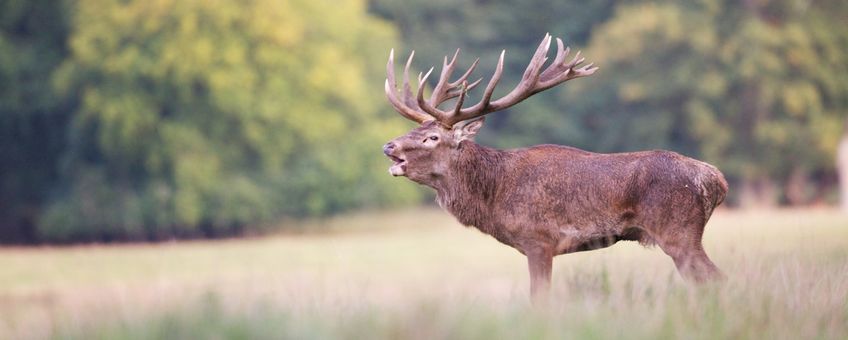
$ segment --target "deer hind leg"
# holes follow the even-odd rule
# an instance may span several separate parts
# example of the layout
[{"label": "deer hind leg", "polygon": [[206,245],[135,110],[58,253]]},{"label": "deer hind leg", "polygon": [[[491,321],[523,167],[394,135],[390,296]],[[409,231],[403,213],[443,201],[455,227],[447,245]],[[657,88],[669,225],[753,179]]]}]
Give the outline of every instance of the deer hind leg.
[{"label": "deer hind leg", "polygon": [[653,237],[663,251],[672,258],[680,274],[685,280],[696,283],[702,283],[723,280],[725,277],[718,267],[710,260],[703,248],[701,240],[704,224],[690,224],[677,230],[674,227],[666,229],[663,236],[658,235]]},{"label": "deer hind leg", "polygon": [[709,258],[703,249],[700,245],[694,249],[681,250],[677,249],[673,250],[668,250],[661,245],[666,253],[672,257],[677,268],[682,277],[688,281],[696,283],[703,283],[713,281],[720,281],[725,279],[724,275],[720,270]]}]

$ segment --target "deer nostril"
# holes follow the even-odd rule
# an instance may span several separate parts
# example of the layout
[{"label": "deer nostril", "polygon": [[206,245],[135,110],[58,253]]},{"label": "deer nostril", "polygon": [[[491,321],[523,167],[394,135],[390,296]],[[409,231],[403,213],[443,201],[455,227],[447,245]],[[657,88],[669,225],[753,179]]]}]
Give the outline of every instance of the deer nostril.
[{"label": "deer nostril", "polygon": [[383,149],[384,153],[388,153],[391,151],[396,147],[395,143],[391,142],[384,144]]}]

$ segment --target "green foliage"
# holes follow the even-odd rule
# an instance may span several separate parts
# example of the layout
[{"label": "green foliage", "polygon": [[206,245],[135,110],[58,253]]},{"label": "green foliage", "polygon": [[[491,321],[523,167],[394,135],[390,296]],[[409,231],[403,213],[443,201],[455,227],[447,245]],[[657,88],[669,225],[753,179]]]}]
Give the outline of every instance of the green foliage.
[{"label": "green foliage", "polygon": [[378,90],[366,85],[379,82],[383,72],[370,61],[380,59],[393,40],[392,27],[366,16],[363,3],[356,1],[251,1],[90,1],[77,2],[70,40],[71,56],[56,74],[56,85],[63,95],[78,96],[80,103],[69,126],[72,143],[64,155],[62,173],[65,186],[55,197],[42,218],[39,231],[46,239],[60,241],[90,239],[158,239],[170,237],[230,235],[254,229],[282,217],[323,215],[355,207],[391,204],[416,200],[418,191],[387,182],[378,147],[393,134],[402,133],[401,121],[382,123],[386,116]]},{"label": "green foliage", "polygon": [[10,0],[0,2],[0,239],[18,242],[31,242],[36,239],[35,224],[39,215],[39,207],[56,181],[56,166],[65,138],[64,134],[69,112],[61,104],[61,99],[50,90],[50,79],[53,72],[65,57],[66,21],[64,17],[62,4],[49,0]]}]

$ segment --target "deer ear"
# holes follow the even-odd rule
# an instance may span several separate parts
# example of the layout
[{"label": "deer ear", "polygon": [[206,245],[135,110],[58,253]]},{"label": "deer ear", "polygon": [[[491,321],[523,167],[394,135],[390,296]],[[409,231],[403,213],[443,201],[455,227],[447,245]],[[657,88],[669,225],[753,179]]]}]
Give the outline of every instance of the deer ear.
[{"label": "deer ear", "polygon": [[459,141],[472,139],[483,125],[485,118],[478,119],[466,122],[456,128],[455,132],[457,135]]}]

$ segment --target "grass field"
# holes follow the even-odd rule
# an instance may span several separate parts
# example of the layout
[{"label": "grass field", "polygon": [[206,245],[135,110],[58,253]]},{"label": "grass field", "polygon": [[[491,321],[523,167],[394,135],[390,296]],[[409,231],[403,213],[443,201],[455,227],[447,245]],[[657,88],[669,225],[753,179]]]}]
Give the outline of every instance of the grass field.
[{"label": "grass field", "polygon": [[675,272],[672,261],[658,249],[625,242],[603,250],[560,256],[554,262],[554,289],[549,306],[532,308],[528,301],[528,278],[525,259],[517,252],[472,229],[461,227],[447,214],[437,210],[424,209],[399,212],[352,215],[298,226],[323,232],[234,240],[132,245],[19,248],[0,248],[0,339],[60,338],[75,339],[276,339],[281,338],[314,339],[350,338],[355,339],[562,339],[646,339],[669,338],[702,339],[848,339],[848,217],[829,210],[760,211],[756,212],[718,211],[706,229],[705,244],[708,253],[730,278],[724,284],[693,288],[685,284]]}]

